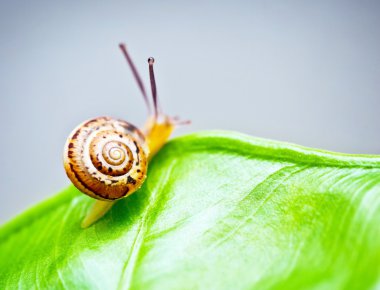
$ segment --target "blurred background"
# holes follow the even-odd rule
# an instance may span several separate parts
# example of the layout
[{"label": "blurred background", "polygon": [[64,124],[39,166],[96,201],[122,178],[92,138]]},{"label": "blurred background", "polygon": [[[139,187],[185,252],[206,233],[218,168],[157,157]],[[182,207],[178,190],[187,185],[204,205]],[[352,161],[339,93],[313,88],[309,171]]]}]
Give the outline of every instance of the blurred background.
[{"label": "blurred background", "polygon": [[0,119],[2,127],[0,147],[0,223],[4,222],[26,208],[54,194],[69,184],[62,165],[62,149],[68,135],[73,128],[86,119],[104,115],[121,118],[141,126],[146,118],[146,109],[130,71],[118,48],[119,41],[125,41],[135,62],[148,85],[147,56],[156,57],[156,75],[159,95],[165,112],[192,120],[193,125],[178,129],[176,135],[202,130],[219,129],[239,131],[255,136],[295,143],[305,146],[349,153],[380,154],[380,117],[378,112],[380,103],[380,1],[374,1],[154,1],[0,1]]}]

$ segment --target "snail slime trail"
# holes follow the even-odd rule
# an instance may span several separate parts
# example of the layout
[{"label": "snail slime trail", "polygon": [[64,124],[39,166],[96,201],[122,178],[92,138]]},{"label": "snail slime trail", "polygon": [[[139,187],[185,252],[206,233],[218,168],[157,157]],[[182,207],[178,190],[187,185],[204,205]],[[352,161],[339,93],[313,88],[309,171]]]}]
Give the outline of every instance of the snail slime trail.
[{"label": "snail slime trail", "polygon": [[106,214],[117,200],[124,198],[138,190],[145,181],[149,161],[161,148],[167,141],[176,126],[189,123],[189,121],[182,122],[176,117],[172,118],[158,110],[158,98],[153,66],[154,58],[150,57],[148,61],[149,73],[153,106],[153,110],[143,82],[128,52],[125,44],[120,44],[119,46],[132,72],[146,105],[148,112],[148,117],[145,125],[141,130],[129,122],[109,117],[99,117],[84,122],[75,128],[68,137],[64,150],[63,162],[66,173],[70,180],[80,191],[96,200],[94,204],[82,222],[81,227],[87,228]]}]

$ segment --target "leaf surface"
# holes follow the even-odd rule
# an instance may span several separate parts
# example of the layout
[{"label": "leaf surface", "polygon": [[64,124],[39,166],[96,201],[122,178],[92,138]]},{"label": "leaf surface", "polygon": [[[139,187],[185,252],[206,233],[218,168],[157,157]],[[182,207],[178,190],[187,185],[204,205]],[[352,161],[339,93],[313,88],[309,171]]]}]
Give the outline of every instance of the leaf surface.
[{"label": "leaf surface", "polygon": [[151,162],[147,180],[140,190],[117,204],[101,221],[84,231],[79,224],[93,201],[71,186],[59,194],[29,210],[0,228],[0,288],[41,289],[303,289],[373,289],[380,286],[380,157],[374,156],[340,154],[310,149],[294,145],[249,137],[241,134],[222,132],[202,132],[174,139],[165,146]]}]

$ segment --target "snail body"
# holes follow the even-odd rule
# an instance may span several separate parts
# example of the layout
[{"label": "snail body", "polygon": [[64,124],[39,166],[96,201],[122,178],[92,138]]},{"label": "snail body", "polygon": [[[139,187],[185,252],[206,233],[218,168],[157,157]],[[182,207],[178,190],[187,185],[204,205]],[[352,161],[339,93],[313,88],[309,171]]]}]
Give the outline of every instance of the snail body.
[{"label": "snail body", "polygon": [[[171,118],[159,112],[156,87],[153,69],[154,58],[148,58],[154,112],[148,119],[142,132],[135,126],[125,121],[108,117],[100,117],[89,120],[81,124],[72,131],[67,140],[64,149],[63,161],[66,174],[79,191],[97,200],[82,222],[82,227],[87,228],[101,218],[113,205],[118,200],[124,198],[135,192],[141,187],[147,176],[148,161],[159,151],[169,138],[176,125],[181,123],[175,118]],[[124,45],[119,45],[130,67],[150,112],[149,102],[141,79]]]}]

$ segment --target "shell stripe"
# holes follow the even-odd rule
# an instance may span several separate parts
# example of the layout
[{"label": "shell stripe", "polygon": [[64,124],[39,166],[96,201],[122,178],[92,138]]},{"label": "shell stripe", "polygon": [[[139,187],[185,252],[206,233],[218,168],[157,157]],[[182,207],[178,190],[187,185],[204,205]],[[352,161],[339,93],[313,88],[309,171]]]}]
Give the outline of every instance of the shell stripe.
[{"label": "shell stripe", "polygon": [[83,123],[74,129],[70,135],[65,146],[64,163],[67,174],[75,186],[84,193],[94,198],[104,200],[116,200],[124,197],[140,188],[146,177],[148,149],[144,136],[137,128],[127,122],[106,117],[101,117]]},{"label": "shell stripe", "polygon": [[[70,168],[71,172],[72,172],[77,180],[84,189],[87,190],[93,194],[94,194],[102,199],[104,199],[104,197],[103,196],[99,194],[85,183],[82,179],[80,175],[74,168],[73,164],[71,163],[69,164]],[[106,199],[118,199],[116,198],[109,198],[109,197]]]}]

